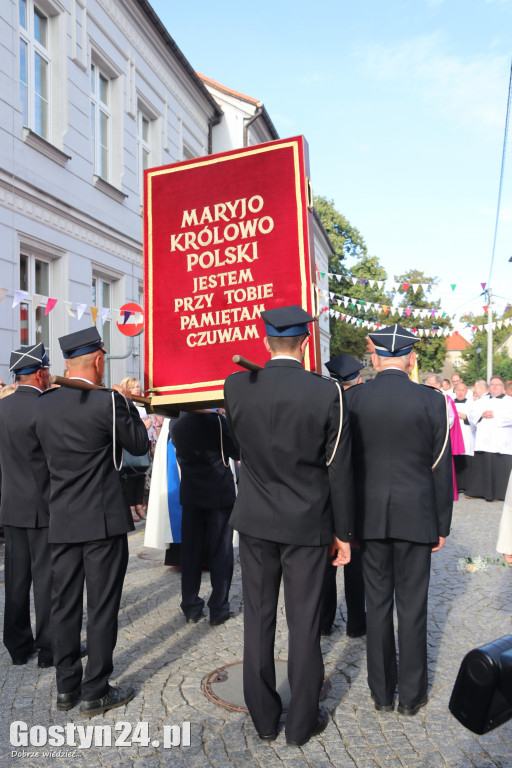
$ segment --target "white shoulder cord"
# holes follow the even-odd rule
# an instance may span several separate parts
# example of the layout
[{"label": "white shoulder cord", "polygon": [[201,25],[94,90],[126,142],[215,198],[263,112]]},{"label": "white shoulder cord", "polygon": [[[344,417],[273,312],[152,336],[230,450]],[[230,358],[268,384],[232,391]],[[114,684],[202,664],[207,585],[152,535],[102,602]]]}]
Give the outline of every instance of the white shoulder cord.
[{"label": "white shoulder cord", "polygon": [[449,425],[449,402],[445,397],[446,403],[446,414],[447,428],[444,443],[441,451],[437,459],[432,467],[432,472],[436,468],[444,453],[447,443],[449,435],[450,426]]},{"label": "white shoulder cord", "polygon": [[335,446],[332,455],[328,461],[326,461],[326,466],[329,467],[333,460],[336,454],[342,430],[343,412],[342,392],[339,384],[335,379],[334,382],[338,389],[340,405],[340,413],[339,428]]},{"label": "white shoulder cord", "polygon": [[112,398],[113,416],[113,460],[114,466],[116,471],[120,472],[122,468],[123,464],[123,454],[121,454],[121,459],[119,467],[116,461],[116,416],[115,401],[114,390],[111,393]]},{"label": "white shoulder cord", "polygon": [[229,458],[227,462],[226,462],[223,449],[223,440],[222,423],[220,415],[217,413],[220,431],[220,439],[221,453],[222,461],[225,467],[230,467],[230,466]]}]

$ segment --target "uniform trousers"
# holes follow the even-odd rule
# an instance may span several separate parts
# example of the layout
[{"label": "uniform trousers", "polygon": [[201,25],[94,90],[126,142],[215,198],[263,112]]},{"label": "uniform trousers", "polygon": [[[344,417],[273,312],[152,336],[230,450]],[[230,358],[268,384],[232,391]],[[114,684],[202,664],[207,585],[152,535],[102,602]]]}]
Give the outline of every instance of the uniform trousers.
[{"label": "uniform trousers", "polygon": [[[48,543],[48,527],[40,528],[24,528],[4,525],[5,542],[5,600],[3,641],[13,659],[21,659],[31,654],[35,645],[39,650],[39,661],[52,663],[52,655],[50,627],[51,593],[52,578],[51,569],[51,549]],[[36,619],[35,631],[35,639],[32,631],[30,617],[30,594],[31,584],[33,584],[34,603]]]},{"label": "uniform trousers", "polygon": [[[346,629],[348,633],[357,633],[366,631],[365,594],[362,567],[361,553],[359,549],[355,548],[351,550],[351,562],[343,568],[344,574],[344,589],[347,612],[347,624]],[[325,633],[330,632],[335,619],[337,608],[337,588],[336,583],[337,567],[328,562],[325,573],[322,600],[321,631]]]},{"label": "uniform trousers", "polygon": [[243,667],[244,697],[258,734],[269,735],[276,732],[282,709],[281,699],[276,690],[274,651],[277,608],[281,578],[283,578],[286,615],[289,633],[288,654],[288,678],[291,694],[285,729],[287,740],[299,741],[309,736],[317,723],[319,697],[323,682],[324,669],[320,643],[320,622],[323,579],[328,557],[328,546],[301,546],[274,542],[253,537],[240,533],[240,551],[244,605],[244,662]]},{"label": "uniform trousers", "polygon": [[[367,655],[368,683],[374,699],[380,704],[390,704],[393,700],[396,686],[398,681],[399,702],[403,705],[414,706],[427,695],[427,605],[432,545],[392,539],[362,541],[361,545],[366,597],[367,619]],[[395,599],[398,619],[398,635],[399,655],[398,676],[393,619],[393,595]]]},{"label": "uniform trousers", "polygon": [[182,587],[182,598],[181,607],[188,620],[201,616],[205,601],[199,597],[203,564],[205,560],[209,566],[212,592],[208,602],[211,620],[221,619],[229,615],[229,590],[231,585],[233,570],[232,528],[227,524],[232,511],[232,506],[218,509],[205,509],[187,506],[182,506],[181,543]]},{"label": "uniform trousers", "polygon": [[[57,680],[57,692],[70,693],[81,688],[83,700],[95,700],[105,695],[108,689],[108,680],[113,670],[113,653],[117,639],[118,616],[123,584],[128,562],[128,548],[127,535],[123,535],[90,542],[67,544],[52,544],[53,587],[51,620],[53,646]],[[87,643],[88,659],[84,674],[80,652],[80,636],[82,624],[84,580],[87,591]]]}]

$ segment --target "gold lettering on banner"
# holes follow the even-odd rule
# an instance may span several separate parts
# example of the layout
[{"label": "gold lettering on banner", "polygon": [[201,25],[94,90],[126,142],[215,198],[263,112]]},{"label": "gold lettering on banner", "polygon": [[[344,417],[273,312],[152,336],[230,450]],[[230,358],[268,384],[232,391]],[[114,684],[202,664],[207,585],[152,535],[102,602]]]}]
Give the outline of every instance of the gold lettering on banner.
[{"label": "gold lettering on banner", "polygon": [[[265,203],[261,194],[252,197],[214,203],[198,209],[183,210],[181,222],[181,232],[172,233],[170,237],[170,253],[183,253],[187,273],[191,273],[192,283],[188,288],[188,295],[174,298],[173,311],[179,314],[179,330],[186,333],[186,342],[189,348],[259,338],[258,327],[252,321],[257,320],[265,309],[265,304],[260,302],[273,296],[273,283],[255,285],[251,268],[247,266],[258,259],[258,239],[271,233],[275,226],[274,219],[263,211]],[[216,309],[216,299],[228,308]],[[213,272],[226,267],[231,268]]]}]

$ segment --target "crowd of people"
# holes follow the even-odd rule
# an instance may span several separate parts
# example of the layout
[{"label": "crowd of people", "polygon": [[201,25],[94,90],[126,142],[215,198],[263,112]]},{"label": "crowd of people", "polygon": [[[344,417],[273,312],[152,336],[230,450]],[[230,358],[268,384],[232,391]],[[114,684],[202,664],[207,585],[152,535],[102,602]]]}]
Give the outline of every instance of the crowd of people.
[{"label": "crowd of people", "polygon": [[[397,324],[370,334],[376,377],[362,384],[359,362],[344,354],[326,364],[331,378],[308,373],[303,366],[313,318],[298,306],[263,311],[264,341],[269,357],[264,369],[234,373],[225,380],[225,409],[184,412],[170,422],[149,414],[131,400],[141,395],[140,381],[129,377],[109,390],[101,386],[105,365],[103,343],[95,327],[59,338],[70,386],[51,387],[48,356],[42,344],[13,351],[9,367],[16,379],[13,393],[0,402],[0,522],[4,525],[6,546],[4,642],[15,665],[24,665],[37,652],[39,668],[56,666],[57,709],[69,710],[81,700],[80,713],[87,718],[128,703],[135,695],[134,689],[110,685],[121,595],[128,561],[127,533],[146,516],[147,485],[160,429],[166,455],[154,462],[171,475],[174,465],[166,458],[169,445],[179,475],[177,500],[181,509],[182,610],[186,621],[194,625],[205,616],[205,600],[200,595],[202,568],[206,562],[210,570],[209,620],[212,628],[230,619],[229,593],[233,570],[233,529],[238,536],[244,601],[244,697],[259,738],[270,741],[276,738],[283,707],[275,681],[274,643],[279,592],[282,580],[289,633],[288,677],[291,694],[285,726],[286,744],[299,747],[325,728],[329,715],[318,706],[324,671],[319,636],[331,633],[337,604],[336,568],[344,566],[348,637],[367,636],[368,685],[376,710],[389,713],[397,706],[399,714],[412,717],[428,702],[427,653],[427,608],[431,555],[442,548],[450,531],[454,494],[461,490],[469,497],[504,500],[512,467],[512,403],[499,376],[468,388],[455,373],[449,390],[441,377],[431,373],[423,387],[411,382],[417,337]],[[512,562],[512,488],[506,501],[498,545]],[[80,646],[84,583],[87,589],[87,648]],[[34,585],[35,634],[30,621],[30,585]],[[395,649],[394,604],[397,610],[399,657]]]}]

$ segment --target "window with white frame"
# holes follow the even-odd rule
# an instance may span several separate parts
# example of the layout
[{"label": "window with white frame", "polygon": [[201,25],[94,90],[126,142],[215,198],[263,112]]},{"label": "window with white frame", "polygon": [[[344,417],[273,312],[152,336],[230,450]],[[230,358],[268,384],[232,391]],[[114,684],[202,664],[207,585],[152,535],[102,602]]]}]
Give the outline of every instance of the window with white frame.
[{"label": "window with white frame", "polygon": [[[106,351],[112,354],[112,297],[113,289],[112,282],[101,276],[93,274],[92,281],[92,305],[98,308],[97,322],[99,322],[99,331],[105,346]],[[109,367],[106,380],[110,382],[110,363],[108,363]]]},{"label": "window with white frame", "polygon": [[31,345],[42,342],[48,350],[50,343],[50,314],[45,314],[47,301],[50,296],[51,288],[51,261],[29,252],[20,252],[20,271],[19,276],[20,290],[26,291],[27,295],[26,299],[20,303],[20,345]]},{"label": "window with white frame", "polygon": [[137,158],[138,180],[140,198],[141,204],[143,197],[144,171],[151,167],[151,140],[150,135],[151,119],[139,109],[137,117]]},{"label": "window with white frame", "polygon": [[50,18],[34,0],[19,0],[19,18],[20,32],[19,65],[20,93],[22,105],[24,125],[48,141],[51,133],[50,121],[50,67],[51,63],[50,24]]},{"label": "window with white frame", "polygon": [[111,111],[111,80],[100,68],[96,63],[91,63],[91,138],[94,168],[94,173],[109,183],[111,179]]}]

